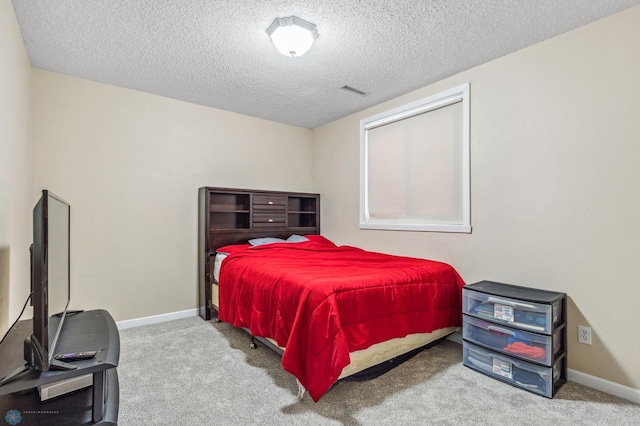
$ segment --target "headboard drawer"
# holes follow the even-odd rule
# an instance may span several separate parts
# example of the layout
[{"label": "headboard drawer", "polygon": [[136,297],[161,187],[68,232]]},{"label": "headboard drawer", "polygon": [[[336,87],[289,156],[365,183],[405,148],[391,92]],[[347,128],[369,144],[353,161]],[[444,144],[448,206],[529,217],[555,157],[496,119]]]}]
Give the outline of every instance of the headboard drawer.
[{"label": "headboard drawer", "polygon": [[256,227],[273,226],[277,226],[281,227],[285,225],[286,219],[286,215],[283,213],[270,213],[267,212],[263,213],[253,213],[253,226]]},{"label": "headboard drawer", "polygon": [[253,198],[253,206],[254,210],[280,210],[284,211],[286,208],[286,196],[265,194],[255,195],[254,193]]}]

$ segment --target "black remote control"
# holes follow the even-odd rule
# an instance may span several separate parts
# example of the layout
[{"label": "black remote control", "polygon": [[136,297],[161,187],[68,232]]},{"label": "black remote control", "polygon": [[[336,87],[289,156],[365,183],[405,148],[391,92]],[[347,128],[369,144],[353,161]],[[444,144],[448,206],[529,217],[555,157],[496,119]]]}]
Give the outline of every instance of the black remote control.
[{"label": "black remote control", "polygon": [[88,359],[92,358],[96,355],[97,351],[84,351],[82,352],[77,352],[62,354],[58,354],[54,356],[54,359],[67,362]]}]

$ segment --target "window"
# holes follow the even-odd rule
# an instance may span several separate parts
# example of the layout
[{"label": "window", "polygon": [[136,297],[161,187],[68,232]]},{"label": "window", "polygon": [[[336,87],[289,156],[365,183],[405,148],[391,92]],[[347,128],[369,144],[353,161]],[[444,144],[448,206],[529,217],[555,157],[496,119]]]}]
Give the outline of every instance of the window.
[{"label": "window", "polygon": [[360,129],[361,141],[360,228],[470,233],[469,132],[469,83],[386,112],[361,120]]}]

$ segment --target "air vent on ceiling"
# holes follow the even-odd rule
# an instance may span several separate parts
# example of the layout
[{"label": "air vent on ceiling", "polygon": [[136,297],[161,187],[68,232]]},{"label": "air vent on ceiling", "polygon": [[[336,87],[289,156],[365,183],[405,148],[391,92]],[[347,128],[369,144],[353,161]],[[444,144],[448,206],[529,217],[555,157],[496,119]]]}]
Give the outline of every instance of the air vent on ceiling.
[{"label": "air vent on ceiling", "polygon": [[367,95],[367,93],[352,87],[346,85],[342,87],[341,88],[341,89],[358,95],[363,96]]}]

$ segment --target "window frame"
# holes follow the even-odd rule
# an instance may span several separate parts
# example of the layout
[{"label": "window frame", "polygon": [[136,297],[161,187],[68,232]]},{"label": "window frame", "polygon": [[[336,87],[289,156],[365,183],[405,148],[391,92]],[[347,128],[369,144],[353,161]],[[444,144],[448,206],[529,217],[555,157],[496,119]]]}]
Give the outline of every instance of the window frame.
[{"label": "window frame", "polygon": [[[471,233],[470,172],[470,107],[469,94],[470,84],[466,83],[448,90],[360,120],[360,229],[398,230],[462,233]],[[384,219],[370,217],[369,210],[369,172],[368,161],[369,153],[368,134],[369,130],[390,124],[452,105],[462,102],[462,133],[460,191],[462,220],[457,223],[432,223],[425,218],[424,222],[404,221],[400,218]]]}]

